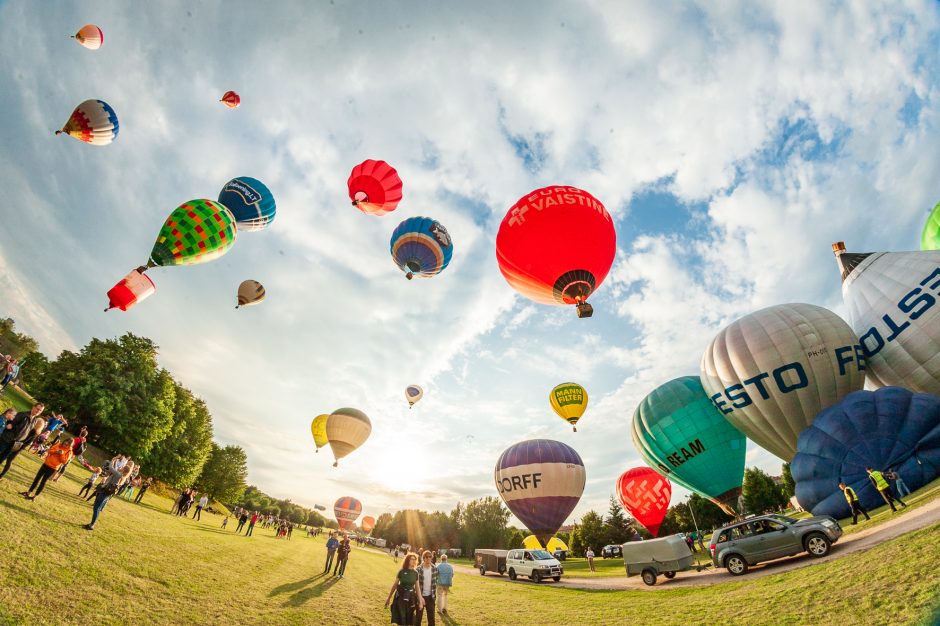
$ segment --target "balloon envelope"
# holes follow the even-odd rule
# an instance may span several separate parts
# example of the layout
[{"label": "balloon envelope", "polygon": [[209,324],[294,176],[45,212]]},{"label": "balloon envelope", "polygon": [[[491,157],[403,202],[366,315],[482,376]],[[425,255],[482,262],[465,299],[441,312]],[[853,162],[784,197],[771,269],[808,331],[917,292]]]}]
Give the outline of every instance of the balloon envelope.
[{"label": "balloon envelope", "polygon": [[371,532],[375,525],[375,519],[370,516],[364,516],[360,524],[362,531],[367,534]]},{"label": "balloon envelope", "polygon": [[116,308],[126,311],[155,292],[155,285],[149,277],[137,270],[133,270],[106,293],[109,299],[109,309]]},{"label": "balloon envelope", "polygon": [[673,481],[709,499],[731,515],[735,514],[734,507],[741,492],[745,464],[746,438],[713,405],[697,376],[687,376],[672,380],[658,387],[642,400],[635,411],[632,422],[632,436],[634,444],[646,462]]},{"label": "balloon envelope", "polygon": [[377,160],[367,160],[353,168],[347,181],[349,197],[353,205],[366,214],[381,216],[393,211],[397,206],[402,198],[402,182],[396,170],[385,161]]},{"label": "balloon envelope", "polygon": [[569,305],[584,302],[601,284],[609,272],[616,250],[616,234],[613,222],[602,203],[587,192],[574,187],[551,186],[536,190],[519,199],[509,210],[501,223],[496,240],[496,254],[500,270],[509,284],[523,295],[537,302],[555,305]]},{"label": "balloon envelope", "polygon": [[327,423],[330,416],[327,414],[321,414],[314,418],[311,424],[311,428],[312,434],[317,451],[329,442],[327,434]]},{"label": "balloon envelope", "polygon": [[548,542],[548,546],[543,548],[542,543],[533,535],[529,535],[524,538],[523,543],[524,548],[532,550],[539,549],[545,549],[552,554],[557,549],[563,551],[568,551],[569,549],[567,545],[560,539],[556,537],[552,537]]},{"label": "balloon envelope", "polygon": [[557,415],[572,425],[574,431],[576,432],[576,425],[586,409],[588,402],[588,395],[586,391],[581,385],[569,382],[557,385],[550,391],[550,404]]},{"label": "balloon envelope", "polygon": [[77,106],[63,127],[56,134],[66,134],[86,143],[97,146],[103,146],[112,143],[119,133],[119,124],[117,116],[113,108],[102,100],[91,99],[83,102]]},{"label": "balloon envelope", "polygon": [[239,94],[231,90],[224,93],[220,101],[227,107],[232,109],[237,108],[240,104],[241,100]]},{"label": "balloon envelope", "polygon": [[93,50],[99,49],[103,44],[104,38],[103,33],[99,27],[93,24],[89,24],[82,27],[73,37],[79,44],[88,49]]},{"label": "balloon envelope", "polygon": [[854,489],[863,507],[871,510],[885,503],[868,478],[866,466],[883,472],[893,468],[911,490],[916,490],[940,476],[940,398],[930,394],[916,393],[897,387],[885,387],[874,391],[858,391],[848,395],[838,404],[823,411],[799,438],[798,451],[790,467],[796,486],[796,498],[802,506],[817,515],[830,515],[838,519],[852,514],[839,485],[840,480]]},{"label": "balloon envelope", "polygon": [[772,306],[742,317],[720,331],[706,349],[701,362],[701,383],[712,401],[725,418],[755,443],[787,462],[796,452],[797,437],[821,410],[837,402],[848,393],[862,388],[864,381],[864,361],[854,332],[837,314],[815,305],[797,303]]},{"label": "balloon envelope", "polygon": [[327,421],[327,437],[336,460],[334,467],[338,464],[338,460],[343,458],[363,444],[368,438],[371,433],[371,421],[365,413],[353,408],[341,408],[333,412]]},{"label": "balloon envelope", "polygon": [[655,537],[659,534],[659,528],[667,512],[671,498],[671,485],[669,480],[648,467],[637,467],[626,471],[617,479],[616,490],[618,498],[625,509]]},{"label": "balloon envelope", "polygon": [[409,408],[419,401],[423,397],[424,393],[422,388],[417,385],[408,385],[405,390],[405,396],[409,404]]},{"label": "balloon envelope", "polygon": [[226,253],[235,242],[236,234],[234,219],[230,211],[219,203],[204,199],[197,199],[184,203],[172,211],[159,232],[148,262],[148,267],[161,266],[188,265],[203,263],[216,259]]},{"label": "balloon envelope", "polygon": [[341,530],[349,530],[353,528],[356,520],[362,512],[362,505],[357,499],[350,497],[341,497],[334,503],[334,515]]},{"label": "balloon envelope", "polygon": [[438,274],[446,268],[452,258],[453,248],[451,237],[445,228],[438,221],[425,217],[413,217],[405,220],[394,230],[390,242],[390,252],[395,264],[406,273],[406,277],[410,279],[414,276],[429,278]]},{"label": "balloon envelope", "polygon": [[508,448],[500,455],[495,468],[494,477],[497,490],[510,510],[544,545],[558,530],[579,502],[585,485],[586,475],[582,460],[574,449],[561,442],[541,439],[520,442]]},{"label": "balloon envelope", "polygon": [[929,215],[922,230],[921,241],[921,250],[925,251],[940,250],[940,202],[933,209]]},{"label": "balloon envelope", "polygon": [[243,306],[249,306],[257,304],[264,300],[266,294],[263,285],[257,281],[253,280],[245,280],[239,286],[237,293],[237,303],[236,308]]},{"label": "balloon envelope", "polygon": [[258,231],[268,228],[276,218],[276,204],[272,193],[260,180],[246,176],[241,176],[228,181],[221,190],[217,201],[229,209],[237,222],[238,230],[244,232]]},{"label": "balloon envelope", "polygon": [[853,329],[858,336],[866,361],[868,379],[872,386],[900,386],[919,392],[940,394],[940,359],[937,354],[940,343],[940,306],[936,305],[940,297],[940,251],[854,254],[836,250],[837,258],[843,277],[842,291]]}]

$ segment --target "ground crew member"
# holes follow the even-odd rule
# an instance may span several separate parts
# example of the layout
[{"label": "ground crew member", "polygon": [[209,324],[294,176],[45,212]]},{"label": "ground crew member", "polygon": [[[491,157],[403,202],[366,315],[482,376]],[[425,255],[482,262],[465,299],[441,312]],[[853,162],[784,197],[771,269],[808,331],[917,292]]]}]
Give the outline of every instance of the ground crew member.
[{"label": "ground crew member", "polygon": [[866,521],[871,519],[866,510],[861,505],[855,490],[848,486],[844,482],[840,482],[839,487],[844,493],[846,499],[851,509],[853,520],[852,524],[855,525],[859,514],[864,514]]},{"label": "ground crew member", "polygon": [[889,484],[881,472],[869,467],[865,469],[867,470],[870,479],[881,496],[894,512],[898,511],[894,505],[894,501],[896,501],[906,508],[907,505],[899,498],[895,498],[891,493]]}]

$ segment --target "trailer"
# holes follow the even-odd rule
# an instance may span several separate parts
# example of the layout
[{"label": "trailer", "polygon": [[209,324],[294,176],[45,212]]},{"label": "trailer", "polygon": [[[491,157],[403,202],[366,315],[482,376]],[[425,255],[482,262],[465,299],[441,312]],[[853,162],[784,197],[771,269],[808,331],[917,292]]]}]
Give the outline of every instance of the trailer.
[{"label": "trailer", "polygon": [[479,570],[481,575],[485,575],[488,572],[498,573],[501,577],[506,571],[506,561],[508,550],[490,549],[478,549],[474,551],[475,559],[475,565]]},{"label": "trailer", "polygon": [[643,582],[650,586],[655,585],[659,575],[663,575],[668,579],[673,579],[677,572],[692,570],[701,571],[710,565],[696,565],[694,557],[684,538],[676,535],[662,538],[640,541],[634,541],[622,544],[623,557],[627,576],[641,575]]}]

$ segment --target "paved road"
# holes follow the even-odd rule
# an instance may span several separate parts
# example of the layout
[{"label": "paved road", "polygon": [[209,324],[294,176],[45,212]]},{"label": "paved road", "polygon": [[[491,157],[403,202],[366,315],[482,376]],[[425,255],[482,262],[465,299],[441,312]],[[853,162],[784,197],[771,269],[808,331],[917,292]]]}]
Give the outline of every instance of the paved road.
[{"label": "paved road", "polygon": [[[842,537],[833,547],[829,555],[820,559],[815,559],[805,554],[777,560],[753,567],[744,578],[749,579],[776,574],[822,562],[839,559],[849,554],[869,548],[902,535],[940,522],[940,497],[929,503],[910,512],[899,512],[890,520],[868,529]],[[559,582],[540,583],[557,587],[596,590],[622,590],[627,589],[651,591],[684,587],[695,587],[708,586],[738,580],[723,570],[708,570],[699,573],[692,571],[679,573],[670,581],[661,576],[654,587],[646,586],[639,577],[568,577]],[[514,582],[505,577],[487,575],[488,579],[515,584],[536,584],[520,578]],[[480,576],[479,572],[471,567],[455,565],[455,571],[462,574]]]}]

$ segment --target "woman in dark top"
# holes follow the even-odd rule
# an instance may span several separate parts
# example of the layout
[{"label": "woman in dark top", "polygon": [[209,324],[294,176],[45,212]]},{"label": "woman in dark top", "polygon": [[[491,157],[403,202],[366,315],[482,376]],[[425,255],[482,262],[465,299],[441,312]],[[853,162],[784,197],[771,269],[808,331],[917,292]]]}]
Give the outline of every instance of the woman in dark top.
[{"label": "woman in dark top", "polygon": [[415,587],[418,579],[418,573],[416,569],[418,559],[416,554],[410,553],[405,556],[401,569],[397,574],[385,603],[385,608],[389,608],[391,602],[391,623],[410,626],[416,624],[416,616],[421,607],[422,599],[420,595],[416,593]]}]

